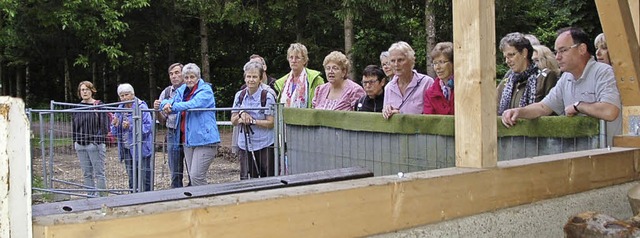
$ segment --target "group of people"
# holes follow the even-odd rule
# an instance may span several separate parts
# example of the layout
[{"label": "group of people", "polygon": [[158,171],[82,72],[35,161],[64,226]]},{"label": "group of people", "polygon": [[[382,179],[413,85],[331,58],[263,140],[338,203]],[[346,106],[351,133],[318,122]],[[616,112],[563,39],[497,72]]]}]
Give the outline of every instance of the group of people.
[{"label": "group of people", "polygon": [[[325,82],[321,72],[307,68],[309,58],[307,48],[301,43],[292,43],[286,52],[290,72],[276,80],[268,75],[265,59],[253,54],[243,68],[244,84],[234,97],[231,121],[237,130],[233,144],[237,146],[241,164],[240,179],[275,176],[274,146],[274,104],[281,103],[286,107],[375,112],[380,112],[386,120],[396,114],[431,114],[454,115],[454,51],[452,42],[439,42],[430,53],[431,63],[436,75],[435,79],[414,69],[416,59],[415,52],[407,42],[399,41],[380,54],[380,65],[367,65],[362,72],[361,86],[348,76],[352,68],[347,56],[338,51],[330,52],[323,60]],[[501,38],[499,46],[509,70],[497,87],[497,113],[506,127],[514,126],[519,118],[535,118],[546,115],[586,115],[608,121],[609,143],[613,135],[620,133],[620,120],[621,102],[603,34],[597,37],[592,46],[587,34],[579,28],[564,28],[559,30],[553,51],[543,45],[533,36],[515,32]],[[166,126],[171,187],[182,187],[184,162],[189,176],[188,185],[206,185],[207,171],[215,156],[220,139],[214,110],[187,110],[192,109],[212,109],[216,107],[213,88],[200,77],[200,67],[192,63],[185,65],[175,63],[169,67],[168,72],[171,83],[154,103],[158,121]],[[132,134],[131,130],[132,114],[114,113],[111,119],[95,114],[74,117],[74,132],[80,128],[74,139],[83,170],[86,186],[95,187],[90,175],[95,172],[98,188],[104,189],[104,158],[105,150],[103,136],[109,133],[116,136],[121,160],[125,162],[131,188],[134,180],[132,166],[138,156],[131,149]],[[143,191],[148,191],[150,178],[149,162],[152,150],[151,115],[144,112],[141,118],[143,139],[142,148]],[[133,87],[128,84],[122,84],[117,88],[123,108],[131,108],[136,101],[141,109],[148,108],[145,102],[135,98]],[[97,91],[90,82],[85,81],[79,84],[78,94],[88,107],[102,104],[91,96]],[[99,124],[106,120],[111,120],[111,129],[90,127]]]}]

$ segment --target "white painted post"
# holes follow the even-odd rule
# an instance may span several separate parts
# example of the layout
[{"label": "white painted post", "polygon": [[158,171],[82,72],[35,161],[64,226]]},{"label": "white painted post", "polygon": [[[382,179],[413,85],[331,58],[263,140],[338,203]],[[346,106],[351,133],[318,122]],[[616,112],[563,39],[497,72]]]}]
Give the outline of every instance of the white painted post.
[{"label": "white painted post", "polygon": [[28,119],[25,114],[24,102],[21,99],[8,97],[0,97],[0,237],[13,238],[32,237],[31,180],[31,164],[29,140],[30,131]]}]

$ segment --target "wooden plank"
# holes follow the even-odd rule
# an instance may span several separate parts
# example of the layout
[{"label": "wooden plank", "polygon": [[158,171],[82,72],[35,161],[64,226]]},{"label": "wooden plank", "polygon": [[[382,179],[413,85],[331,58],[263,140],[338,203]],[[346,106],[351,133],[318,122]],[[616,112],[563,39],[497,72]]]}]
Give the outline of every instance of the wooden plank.
[{"label": "wooden plank", "polygon": [[638,38],[638,43],[640,46],[640,0],[628,0],[629,5],[629,9],[630,9],[634,27],[636,36],[637,40]]},{"label": "wooden plank", "polygon": [[31,206],[31,153],[29,138],[30,132],[28,120],[25,114],[24,104],[21,99],[6,97],[0,97],[0,237],[32,237],[31,215],[32,211]]},{"label": "wooden plank", "polygon": [[640,137],[638,136],[618,135],[620,136],[614,136],[613,141],[613,145],[617,147],[625,147],[636,148],[640,148]]},{"label": "wooden plank", "polygon": [[456,77],[466,79],[455,81],[455,128],[456,166],[461,167],[485,168],[497,166],[497,140],[495,75],[496,69],[494,64],[487,64],[485,60],[495,58],[495,1],[453,1],[453,39]]},{"label": "wooden plank", "polygon": [[455,168],[409,173],[402,179],[394,175],[299,187],[159,203],[120,208],[115,208],[110,214],[98,215],[94,212],[83,212],[67,216],[54,215],[34,218],[35,237],[92,237],[258,237],[362,237],[466,216],[623,183],[638,179],[637,163],[640,149],[613,148],[609,151],[602,149],[499,162],[496,169]]},{"label": "wooden plank", "polygon": [[[634,27],[630,9],[630,4],[625,0],[597,0],[595,1],[603,30],[606,36],[607,44],[608,48],[621,96],[623,106],[640,106],[640,84],[637,83],[640,79],[640,60],[638,56],[640,52],[638,41]],[[638,12],[638,7],[633,10]]]},{"label": "wooden plank", "polygon": [[436,144],[436,135],[425,135],[426,137],[426,142],[424,145],[427,151],[426,155],[427,161],[427,168],[430,169],[435,169],[440,168],[438,159],[437,155]]},{"label": "wooden plank", "polygon": [[307,173],[275,177],[270,177],[232,182],[221,184],[214,184],[195,187],[186,187],[167,190],[163,190],[106,197],[93,198],[51,203],[39,204],[33,206],[33,217],[57,214],[66,214],[94,210],[101,210],[103,206],[111,208],[170,201],[217,196],[236,193],[255,191],[278,188],[298,186],[330,182],[371,177],[373,173],[364,168],[358,167],[352,167],[348,168],[344,168]]},{"label": "wooden plank", "polygon": [[525,157],[532,157],[537,156],[539,155],[538,148],[538,142],[539,138],[525,137],[525,153],[526,151]]}]

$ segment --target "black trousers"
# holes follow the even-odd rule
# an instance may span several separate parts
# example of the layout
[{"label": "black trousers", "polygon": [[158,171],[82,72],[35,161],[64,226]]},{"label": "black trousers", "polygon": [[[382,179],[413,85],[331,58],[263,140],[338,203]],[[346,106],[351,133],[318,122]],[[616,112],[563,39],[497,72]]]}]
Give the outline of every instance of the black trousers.
[{"label": "black trousers", "polygon": [[[240,167],[240,179],[243,180],[250,178],[266,177],[275,175],[274,150],[273,144],[269,146],[259,150],[252,152],[239,149]],[[254,162],[253,155],[255,155],[255,164]]]}]

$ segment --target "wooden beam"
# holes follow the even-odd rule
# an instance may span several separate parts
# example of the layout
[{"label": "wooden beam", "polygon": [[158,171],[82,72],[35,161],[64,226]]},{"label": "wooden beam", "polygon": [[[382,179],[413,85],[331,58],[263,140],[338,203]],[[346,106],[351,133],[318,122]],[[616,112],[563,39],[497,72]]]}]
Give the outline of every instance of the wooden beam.
[{"label": "wooden beam", "polygon": [[455,128],[456,166],[478,168],[495,167],[497,162],[497,129],[496,118],[495,63],[486,63],[488,59],[495,59],[495,1],[471,1],[455,0],[453,4],[454,70],[456,77],[461,80],[455,80]]},{"label": "wooden beam", "polygon": [[21,99],[6,97],[0,97],[0,237],[32,237],[31,214],[31,162],[29,138],[30,133],[28,121],[25,114],[24,104]]},{"label": "wooden beam", "polygon": [[404,177],[386,176],[306,186],[167,202],[118,208],[102,213],[91,211],[62,215],[34,217],[34,237],[242,237],[358,237],[388,232],[486,212],[627,182],[638,179],[638,160],[640,149],[611,148],[577,152],[500,162],[495,169],[454,168],[408,173]]},{"label": "wooden beam", "polygon": [[620,136],[614,136],[613,141],[613,146],[618,147],[636,148],[640,148],[640,137],[638,136],[618,135]]},{"label": "wooden beam", "polygon": [[[631,12],[629,8],[629,3],[625,0],[597,0],[595,1],[603,30],[606,36],[607,44],[608,48],[621,96],[623,106],[640,106],[640,85],[638,82],[640,79],[640,51],[638,41],[632,20]],[[634,11],[638,11],[637,7]]]},{"label": "wooden beam", "polygon": [[639,46],[640,44],[640,0],[628,0],[629,6],[630,12],[631,10],[631,15],[633,20],[633,24],[635,29],[636,37],[638,41]]}]

